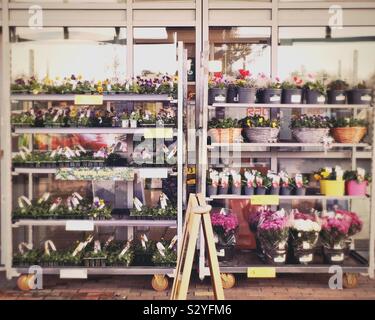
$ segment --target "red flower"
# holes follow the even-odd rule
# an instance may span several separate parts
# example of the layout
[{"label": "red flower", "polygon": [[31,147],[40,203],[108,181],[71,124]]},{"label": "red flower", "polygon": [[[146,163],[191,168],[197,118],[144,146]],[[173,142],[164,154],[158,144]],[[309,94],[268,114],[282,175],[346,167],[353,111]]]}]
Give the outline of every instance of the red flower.
[{"label": "red flower", "polygon": [[294,82],[298,85],[302,84],[303,80],[300,78],[296,76],[293,77]]},{"label": "red flower", "polygon": [[222,78],[222,73],[220,72],[214,72],[214,77],[217,78]]},{"label": "red flower", "polygon": [[249,70],[241,69],[239,69],[239,72],[242,78],[245,78],[250,76],[251,75]]}]

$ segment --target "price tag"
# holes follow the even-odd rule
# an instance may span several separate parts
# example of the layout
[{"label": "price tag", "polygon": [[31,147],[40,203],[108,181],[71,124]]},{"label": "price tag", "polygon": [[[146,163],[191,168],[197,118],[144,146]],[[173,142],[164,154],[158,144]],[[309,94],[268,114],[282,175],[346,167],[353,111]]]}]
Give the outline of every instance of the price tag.
[{"label": "price tag", "polygon": [[79,269],[73,268],[71,269],[60,269],[60,278],[63,279],[87,279],[87,269]]},{"label": "price tag", "polygon": [[103,95],[75,95],[74,98],[74,104],[77,105],[102,105],[103,103]]},{"label": "price tag", "polygon": [[93,231],[94,229],[94,223],[93,221],[81,220],[68,220],[66,223],[66,231]]},{"label": "price tag", "polygon": [[167,178],[168,176],[168,169],[160,168],[143,168],[139,170],[139,177],[142,178]]},{"label": "price tag", "polygon": [[250,201],[251,205],[279,205],[279,199],[280,199],[278,195],[254,195],[250,197]]},{"label": "price tag", "polygon": [[276,276],[276,269],[273,267],[249,267],[247,270],[247,274],[248,278],[275,278]]},{"label": "price tag", "polygon": [[154,139],[159,138],[172,139],[173,137],[173,129],[171,128],[149,128],[145,129],[144,137],[147,139]]}]

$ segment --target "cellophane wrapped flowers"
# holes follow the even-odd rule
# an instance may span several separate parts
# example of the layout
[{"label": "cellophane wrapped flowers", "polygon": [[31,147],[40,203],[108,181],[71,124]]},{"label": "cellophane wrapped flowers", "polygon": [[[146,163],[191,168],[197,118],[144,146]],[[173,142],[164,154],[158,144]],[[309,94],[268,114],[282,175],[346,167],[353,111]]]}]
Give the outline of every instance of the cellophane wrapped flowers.
[{"label": "cellophane wrapped flowers", "polygon": [[211,221],[213,229],[219,240],[219,244],[226,245],[235,245],[236,240],[235,239],[235,232],[239,225],[238,220],[236,215],[231,212],[224,209],[222,209],[218,212],[211,213]]}]

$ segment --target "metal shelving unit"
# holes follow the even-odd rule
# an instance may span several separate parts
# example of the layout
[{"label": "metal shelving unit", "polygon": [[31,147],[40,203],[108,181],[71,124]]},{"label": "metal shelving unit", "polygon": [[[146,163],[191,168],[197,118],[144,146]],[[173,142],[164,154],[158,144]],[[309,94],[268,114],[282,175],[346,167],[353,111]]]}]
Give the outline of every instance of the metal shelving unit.
[{"label": "metal shelving unit", "polygon": [[[243,162],[244,158],[249,159],[253,158],[268,159],[270,163],[270,170],[278,171],[278,163],[280,159],[345,159],[349,161],[352,169],[357,168],[357,159],[368,159],[371,163],[372,180],[375,178],[375,167],[374,162],[375,152],[372,146],[375,139],[375,130],[373,130],[375,121],[375,114],[371,105],[320,105],[294,104],[290,105],[282,104],[238,104],[216,103],[203,109],[202,120],[202,132],[200,146],[201,168],[200,172],[201,192],[206,194],[206,177],[208,168],[233,168],[250,167],[251,163]],[[371,118],[371,127],[369,131],[371,143],[348,144],[344,143],[333,143],[328,148],[324,148],[323,144],[315,143],[301,143],[290,141],[282,141],[275,143],[214,143],[208,144],[208,123],[210,112],[219,108],[225,110],[238,108],[243,110],[249,107],[275,109],[298,109],[302,110],[315,109],[328,109],[352,110],[354,116],[358,114],[358,110],[366,110]],[[350,274],[366,273],[372,278],[374,274],[374,235],[372,231],[374,222],[375,204],[373,197],[375,189],[373,182],[369,196],[342,196],[336,197],[320,195],[290,196],[279,196],[280,203],[302,200],[314,200],[320,202],[324,208],[329,200],[336,200],[347,201],[350,207],[352,200],[369,201],[370,212],[369,241],[365,249],[352,250],[350,256],[342,266],[343,273]],[[318,255],[314,264],[308,265],[287,264],[279,266],[265,265],[253,250],[236,251],[235,260],[220,263],[221,273],[230,274],[229,278],[223,277],[223,279],[234,279],[234,273],[246,273],[250,267],[274,267],[276,273],[328,273],[330,266],[324,263],[323,258]],[[251,196],[241,195],[216,195],[206,198],[212,203],[229,205],[229,201],[250,201]],[[199,247],[199,275],[201,279],[210,274],[206,265],[205,248],[201,240]],[[207,88],[203,100],[207,106]]]},{"label": "metal shelving unit", "polygon": [[[185,91],[187,85],[185,65],[186,55],[182,42],[179,42],[177,47],[179,80],[178,81],[178,99],[174,100],[165,95],[139,95],[123,94],[103,95],[103,102],[117,101],[138,102],[156,102],[161,101],[172,104],[177,104],[177,127],[151,128],[153,127],[137,128],[15,128],[12,135],[27,134],[31,137],[35,134],[84,134],[88,133],[97,134],[127,134],[130,138],[136,135],[141,135],[147,138],[162,138],[165,134],[165,138],[177,137],[177,164],[172,167],[151,167],[147,166],[141,167],[134,167],[134,173],[142,177],[154,177],[157,170],[158,176],[167,177],[173,175],[178,176],[177,183],[177,219],[169,220],[144,220],[132,219],[127,216],[109,220],[39,220],[25,219],[12,221],[9,218],[10,224],[2,225],[2,232],[10,233],[13,240],[13,230],[22,227],[26,227],[27,243],[33,243],[33,228],[42,227],[63,227],[67,228],[68,224],[85,225],[81,231],[87,231],[87,225],[94,230],[104,227],[121,227],[126,228],[128,238],[133,237],[134,229],[138,227],[148,227],[152,228],[159,227],[176,229],[179,247],[181,240],[183,212],[183,166],[184,146],[183,115]],[[135,266],[133,267],[100,267],[96,268],[72,267],[43,268],[44,274],[60,274],[62,270],[68,269],[90,275],[153,275],[157,277],[168,275],[173,276],[174,268],[168,267],[149,267]],[[22,101],[26,102],[43,101],[47,102],[62,101],[75,101],[75,95],[46,95],[19,94],[11,96],[11,101]],[[10,173],[14,175],[25,174],[29,176],[28,190],[29,198],[33,196],[33,176],[43,174],[54,175],[59,168],[23,168],[17,167]],[[25,268],[19,268],[12,265],[12,241],[6,245],[5,270],[8,278],[20,275],[29,271]],[[133,199],[133,181],[128,181],[127,186],[127,205],[131,208]],[[11,208],[8,212],[1,212],[9,217],[13,214]],[[6,190],[1,191],[12,193],[12,186],[7,186]],[[5,150],[6,155],[12,155],[11,150]],[[79,227],[73,231],[80,231]]]}]

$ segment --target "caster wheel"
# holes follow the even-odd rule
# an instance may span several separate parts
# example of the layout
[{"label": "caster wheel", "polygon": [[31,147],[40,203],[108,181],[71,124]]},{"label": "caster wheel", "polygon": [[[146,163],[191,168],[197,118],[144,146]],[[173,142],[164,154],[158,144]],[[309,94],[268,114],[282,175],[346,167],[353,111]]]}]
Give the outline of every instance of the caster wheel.
[{"label": "caster wheel", "polygon": [[348,289],[357,287],[358,285],[358,281],[359,275],[356,273],[344,273],[343,276],[343,287]]},{"label": "caster wheel", "polygon": [[229,273],[221,273],[222,284],[224,289],[229,289],[233,287],[234,287],[236,280],[234,275]]},{"label": "caster wheel", "polygon": [[35,279],[35,275],[33,274],[23,274],[18,278],[17,283],[18,288],[23,291],[28,291],[32,289]]},{"label": "caster wheel", "polygon": [[169,282],[168,278],[164,275],[154,275],[151,282],[152,288],[156,291],[160,292],[165,290],[168,288]]}]

